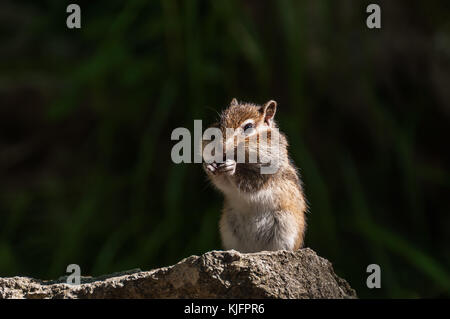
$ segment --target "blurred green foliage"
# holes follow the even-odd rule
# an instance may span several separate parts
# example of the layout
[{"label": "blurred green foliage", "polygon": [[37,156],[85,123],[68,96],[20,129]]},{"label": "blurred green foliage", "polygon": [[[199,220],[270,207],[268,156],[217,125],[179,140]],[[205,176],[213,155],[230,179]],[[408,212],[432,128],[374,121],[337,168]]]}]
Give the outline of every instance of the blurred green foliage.
[{"label": "blurred green foliage", "polygon": [[[209,124],[232,99],[261,103],[274,98],[278,103],[277,121],[291,143],[290,152],[303,177],[310,207],[306,245],[332,261],[337,273],[348,280],[362,298],[450,296],[449,213],[448,133],[450,96],[447,91],[450,83],[450,11],[446,2],[378,1],[382,8],[382,30],[370,30],[365,27],[366,1],[209,1],[141,0],[79,1],[82,11],[82,30],[70,30],[65,27],[67,2],[49,1],[4,1],[0,6],[0,22],[3,26],[0,71],[0,276],[23,275],[52,279],[64,274],[68,263],[80,264],[83,275],[97,275],[139,267],[146,269],[168,265],[192,254],[220,248],[218,225],[222,198],[208,184],[199,164],[173,164],[170,158],[172,130],[177,127],[192,128],[194,118]],[[382,289],[370,291],[366,286],[366,267],[374,262],[382,268]]]}]

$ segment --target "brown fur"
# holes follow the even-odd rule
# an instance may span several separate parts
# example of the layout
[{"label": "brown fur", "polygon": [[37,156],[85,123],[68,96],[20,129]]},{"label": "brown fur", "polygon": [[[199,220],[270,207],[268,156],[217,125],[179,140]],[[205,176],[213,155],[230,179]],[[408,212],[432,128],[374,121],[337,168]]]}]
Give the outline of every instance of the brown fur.
[{"label": "brown fur", "polygon": [[[271,156],[266,150],[261,148],[258,142],[258,150],[252,149],[246,145],[246,163],[237,163],[234,174],[230,175],[219,173],[213,173],[207,169],[205,164],[205,170],[211,180],[216,186],[222,183],[227,183],[238,190],[243,193],[252,194],[262,190],[268,190],[272,195],[276,203],[276,209],[274,209],[274,214],[292,214],[295,218],[296,224],[298,231],[293,250],[303,247],[303,241],[306,225],[305,214],[307,207],[300,178],[296,168],[292,163],[287,152],[288,144],[287,140],[284,134],[280,133],[280,165],[278,171],[273,174],[260,174],[260,168],[263,163],[248,163],[248,156],[250,152],[258,152],[258,155]],[[277,127],[273,119],[273,114],[269,114],[266,108],[270,103],[275,103],[275,108],[270,108],[270,112],[274,113],[276,109],[276,103],[272,101],[263,106],[256,105],[248,103],[238,103],[234,98],[229,107],[221,113],[219,122],[213,126],[220,128],[225,136],[226,128],[238,129],[246,121],[250,119],[254,121],[257,128],[268,129],[269,133],[268,136],[269,142],[271,137],[271,128]],[[248,141],[248,138],[238,137],[235,141],[235,155],[237,144]],[[265,121],[270,118],[270,125]],[[230,206],[227,203],[226,197],[226,206]],[[222,213],[226,215],[226,210]]]}]

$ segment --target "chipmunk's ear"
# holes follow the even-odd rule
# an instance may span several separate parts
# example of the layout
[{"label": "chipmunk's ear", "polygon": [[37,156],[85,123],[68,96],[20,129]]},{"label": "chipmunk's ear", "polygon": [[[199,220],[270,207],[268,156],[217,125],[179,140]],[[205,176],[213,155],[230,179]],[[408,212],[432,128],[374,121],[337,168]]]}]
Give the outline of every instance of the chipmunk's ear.
[{"label": "chipmunk's ear", "polygon": [[237,106],[238,104],[238,102],[236,98],[233,98],[230,104],[230,106]]},{"label": "chipmunk's ear", "polygon": [[267,125],[272,126],[274,117],[276,112],[277,106],[277,105],[276,101],[272,100],[271,100],[264,104],[264,105],[261,109],[261,111],[264,117],[264,121]]}]

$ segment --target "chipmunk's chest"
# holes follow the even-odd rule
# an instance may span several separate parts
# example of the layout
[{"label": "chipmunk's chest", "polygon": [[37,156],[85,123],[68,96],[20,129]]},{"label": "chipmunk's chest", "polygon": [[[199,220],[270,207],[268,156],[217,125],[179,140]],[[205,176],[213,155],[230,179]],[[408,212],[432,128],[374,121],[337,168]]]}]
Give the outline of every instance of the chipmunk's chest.
[{"label": "chipmunk's chest", "polygon": [[296,226],[296,221],[290,212],[279,212],[266,210],[262,210],[249,213],[244,213],[233,207],[228,207],[224,212],[221,219],[220,227],[223,245],[227,249],[234,249],[243,252],[255,252],[265,250],[278,250],[282,249],[291,250],[294,248],[296,240],[298,236],[298,229]]}]

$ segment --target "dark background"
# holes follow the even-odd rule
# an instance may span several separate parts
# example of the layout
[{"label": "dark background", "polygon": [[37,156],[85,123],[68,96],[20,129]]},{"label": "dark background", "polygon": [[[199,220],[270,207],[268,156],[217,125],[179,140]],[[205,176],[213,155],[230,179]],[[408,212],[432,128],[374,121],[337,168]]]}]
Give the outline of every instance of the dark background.
[{"label": "dark background", "polygon": [[[272,98],[278,102],[277,121],[291,143],[291,156],[300,168],[310,206],[306,244],[332,262],[337,273],[349,281],[361,297],[446,297],[450,296],[449,211],[450,24],[449,1],[373,1],[382,7],[382,30],[370,30],[365,25],[367,1],[335,0],[293,1],[181,1],[117,0],[77,1],[82,10],[82,28],[70,30],[66,27],[66,1],[17,1],[7,0],[0,3],[0,276],[26,275],[41,278],[55,278],[64,274],[67,264],[79,263],[83,275],[97,275],[139,267],[145,269],[169,265],[185,257],[221,247],[217,225],[222,197],[209,186],[200,164],[174,164],[170,158],[172,130],[178,127],[193,128],[194,118],[209,124],[233,97],[261,104]],[[380,264],[382,272],[382,288],[371,290],[365,286],[368,264]]]}]

